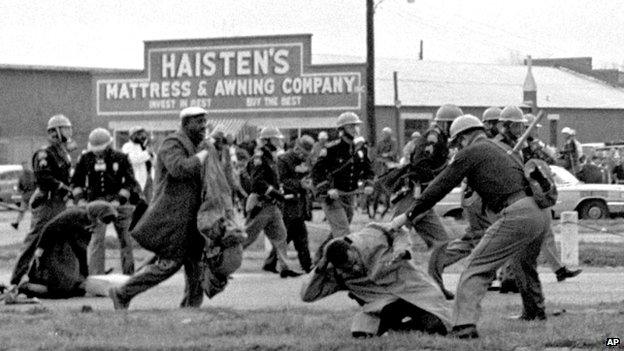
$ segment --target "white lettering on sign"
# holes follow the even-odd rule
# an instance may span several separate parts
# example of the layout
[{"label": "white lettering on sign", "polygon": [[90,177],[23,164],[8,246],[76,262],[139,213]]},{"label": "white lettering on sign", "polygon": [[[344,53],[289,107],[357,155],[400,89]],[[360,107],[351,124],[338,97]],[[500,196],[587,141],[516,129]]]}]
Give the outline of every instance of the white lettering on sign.
[{"label": "white lettering on sign", "polygon": [[219,69],[223,76],[238,75],[236,76],[266,75],[270,73],[271,62],[273,65],[273,72],[276,74],[285,74],[289,72],[290,68],[290,63],[288,62],[289,52],[287,49],[271,49],[244,50],[236,51],[230,50],[217,52],[213,51],[188,53],[165,53],[161,54],[161,76],[163,79],[174,78],[210,77],[216,75]]},{"label": "white lettering on sign", "polygon": [[183,97],[189,97],[191,94],[191,81],[177,81],[150,82],[110,83],[106,84],[105,95],[107,99],[127,99],[148,98],[152,99],[157,98],[167,98],[172,97],[176,98]]},{"label": "white lettering on sign", "polygon": [[160,99],[158,100],[150,100],[149,103],[149,108],[151,109],[155,109],[159,110],[164,109],[173,109],[177,108],[176,103],[177,100],[173,99]]},{"label": "white lettering on sign", "polygon": [[274,69],[274,73],[277,74],[285,74],[290,70],[290,66],[288,60],[289,53],[288,50],[284,49],[280,49],[275,52],[274,59],[276,66]]},{"label": "white lettering on sign", "polygon": [[282,83],[282,92],[286,94],[329,94],[354,93],[355,76],[346,77],[344,76],[324,77],[318,77],[286,77]]},{"label": "white lettering on sign", "polygon": [[273,78],[267,78],[265,79],[228,79],[218,80],[215,87],[214,96],[236,96],[259,95],[272,95],[275,91],[275,82]]}]

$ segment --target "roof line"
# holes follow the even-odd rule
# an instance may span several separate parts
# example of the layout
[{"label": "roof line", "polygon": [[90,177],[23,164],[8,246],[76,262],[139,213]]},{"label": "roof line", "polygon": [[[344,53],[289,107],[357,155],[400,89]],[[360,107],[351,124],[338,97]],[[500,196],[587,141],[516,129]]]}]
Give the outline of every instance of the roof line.
[{"label": "roof line", "polygon": [[142,72],[144,69],[121,69],[107,68],[85,67],[54,66],[40,65],[30,65],[8,64],[0,64],[0,70],[22,70],[43,71],[74,72],[97,73],[112,73],[135,72]]}]

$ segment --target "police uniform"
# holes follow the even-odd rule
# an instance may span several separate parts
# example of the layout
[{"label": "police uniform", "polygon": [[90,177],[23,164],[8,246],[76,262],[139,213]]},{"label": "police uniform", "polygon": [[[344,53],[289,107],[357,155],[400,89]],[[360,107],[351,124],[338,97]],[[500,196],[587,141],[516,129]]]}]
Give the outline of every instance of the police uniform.
[{"label": "police uniform", "polygon": [[[300,264],[304,271],[309,272],[312,265],[308,243],[308,232],[305,223],[310,199],[307,190],[303,188],[301,181],[310,171],[300,171],[309,168],[304,159],[299,156],[291,149],[284,154],[279,156],[277,163],[279,173],[279,177],[286,197],[281,207],[285,226],[287,231],[287,243],[292,241],[297,252]],[[277,260],[274,247],[269,256],[265,262],[265,270],[274,270]]]},{"label": "police uniform", "polygon": [[461,204],[464,216],[468,223],[464,235],[434,248],[430,256],[428,267],[428,273],[440,287],[447,299],[452,299],[455,295],[446,289],[443,283],[442,274],[445,268],[470,255],[485,233],[486,229],[496,220],[496,215],[484,207],[480,196],[468,186],[464,184],[461,197]]},{"label": "police uniform", "polygon": [[[336,189],[340,192],[347,193],[358,189],[360,181],[371,181],[374,177],[370,160],[367,155],[367,149],[363,147],[357,150],[353,144],[346,141],[346,136],[329,143],[322,149],[318,159],[312,170],[312,176],[313,184],[318,188],[324,188],[323,193],[330,189]],[[350,234],[349,225],[353,217],[353,207],[354,195],[342,194],[335,200],[327,196],[321,204],[331,228],[330,238],[344,236]]]},{"label": "police uniform", "polygon": [[412,221],[420,214],[431,208],[465,178],[467,183],[481,198],[485,207],[501,216],[486,230],[484,236],[474,249],[465,270],[461,275],[457,291],[453,320],[455,327],[475,325],[478,320],[480,312],[480,303],[495,275],[496,270],[509,260],[514,259],[512,267],[517,281],[521,282],[519,287],[524,307],[523,315],[526,319],[545,318],[544,307],[544,300],[536,268],[542,242],[550,228],[550,210],[538,208],[533,198],[526,195],[526,185],[523,168],[509,156],[506,152],[483,135],[474,138],[469,145],[458,152],[451,163],[444,169],[415,201],[414,205],[407,213],[408,219]]},{"label": "police uniform", "polygon": [[31,229],[24,241],[25,249],[19,259],[10,280],[11,284],[18,284],[23,276],[28,273],[29,265],[33,258],[36,246],[44,226],[54,217],[65,209],[68,196],[71,195],[69,185],[71,159],[69,154],[62,144],[58,142],[52,142],[50,145],[37,151],[33,156],[32,162],[37,188],[31,199],[32,216],[31,223]]},{"label": "police uniform", "polygon": [[[438,125],[434,125],[425,132],[416,147],[410,158],[410,171],[414,179],[409,179],[409,192],[406,192],[396,203],[394,209],[393,218],[407,211],[413,204],[418,192],[423,191],[434,177],[446,166],[449,155],[448,144],[448,139],[446,135]],[[420,216],[418,221],[411,223],[414,229],[411,234],[414,232],[420,236],[429,248],[437,246],[449,240],[449,236],[438,215],[431,209]],[[412,242],[416,242],[415,237]]]},{"label": "police uniform", "polygon": [[[80,156],[71,182],[74,192],[75,200],[84,199],[90,202],[96,200],[104,200],[109,202],[117,200],[120,204],[117,209],[119,215],[113,223],[120,243],[122,270],[124,274],[129,275],[134,273],[134,264],[131,241],[128,231],[134,207],[128,201],[131,194],[139,190],[138,185],[134,177],[132,167],[126,155],[109,147],[98,153],[88,150]],[[92,238],[89,248],[89,271],[91,275],[105,274],[105,254],[104,239],[107,225],[99,224],[94,228]]]},{"label": "police uniform", "polygon": [[283,272],[289,270],[286,260],[287,256],[287,245],[286,241],[287,233],[281,211],[279,207],[279,202],[283,200],[283,196],[279,190],[280,188],[278,170],[276,161],[270,149],[264,146],[256,150],[251,160],[248,162],[247,169],[251,179],[251,188],[252,192],[248,199],[247,209],[246,230],[248,237],[242,247],[246,248],[256,240],[260,232],[264,230],[265,235],[270,241],[276,251],[278,271]]}]

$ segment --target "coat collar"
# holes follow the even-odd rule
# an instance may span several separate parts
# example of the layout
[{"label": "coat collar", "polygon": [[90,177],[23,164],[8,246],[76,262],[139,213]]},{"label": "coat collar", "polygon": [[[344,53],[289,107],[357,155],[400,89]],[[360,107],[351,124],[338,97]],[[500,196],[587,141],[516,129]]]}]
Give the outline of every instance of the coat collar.
[{"label": "coat collar", "polygon": [[178,131],[172,134],[167,138],[171,138],[176,139],[182,144],[184,148],[188,153],[192,155],[196,153],[197,152],[197,148],[192,142],[186,133],[182,130],[178,130]]}]

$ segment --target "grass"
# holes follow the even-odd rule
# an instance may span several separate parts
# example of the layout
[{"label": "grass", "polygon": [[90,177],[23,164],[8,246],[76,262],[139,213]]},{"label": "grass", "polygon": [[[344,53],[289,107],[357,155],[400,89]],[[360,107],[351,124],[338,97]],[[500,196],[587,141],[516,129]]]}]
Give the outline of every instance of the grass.
[{"label": "grass", "polygon": [[488,306],[479,326],[481,339],[474,341],[463,341],[418,333],[394,333],[385,337],[357,340],[350,337],[349,328],[353,311],[322,311],[304,308],[246,311],[218,308],[205,308],[198,310],[170,310],[166,313],[156,310],[116,313],[112,311],[99,311],[88,313],[49,310],[43,307],[34,307],[24,310],[5,309],[0,316],[0,337],[2,349],[75,350],[318,350],[513,350],[523,347],[538,349],[549,347],[569,347],[585,349],[599,349],[607,337],[621,337],[624,329],[624,309],[619,304],[591,306],[582,313],[574,313],[568,305],[570,312],[558,317],[551,317],[547,322],[517,322],[503,319],[515,308],[504,304],[498,307]]}]

